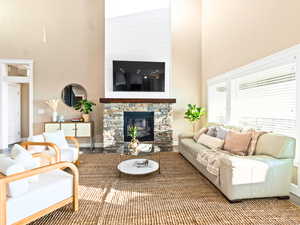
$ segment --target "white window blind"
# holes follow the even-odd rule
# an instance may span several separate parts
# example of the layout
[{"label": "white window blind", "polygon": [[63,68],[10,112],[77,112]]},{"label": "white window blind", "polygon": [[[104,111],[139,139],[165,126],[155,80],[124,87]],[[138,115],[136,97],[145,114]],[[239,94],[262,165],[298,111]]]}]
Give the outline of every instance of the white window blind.
[{"label": "white window blind", "polygon": [[294,63],[270,69],[231,80],[231,106],[230,123],[233,124],[244,127],[251,127],[262,130],[286,135],[296,137],[296,82],[295,75],[296,67]]},{"label": "white window blind", "polygon": [[222,82],[217,84],[208,86],[208,122],[222,123],[223,124],[226,120],[226,101],[227,95],[226,86],[226,82]]}]

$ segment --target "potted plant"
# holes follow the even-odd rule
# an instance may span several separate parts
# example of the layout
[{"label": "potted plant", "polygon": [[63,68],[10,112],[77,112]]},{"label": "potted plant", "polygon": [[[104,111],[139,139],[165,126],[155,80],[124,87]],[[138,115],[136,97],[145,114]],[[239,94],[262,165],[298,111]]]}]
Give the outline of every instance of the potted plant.
[{"label": "potted plant", "polygon": [[134,150],[134,152],[137,148],[139,144],[139,142],[137,138],[138,132],[138,130],[136,126],[131,126],[128,128],[129,136],[131,137],[131,141],[128,146],[129,148]]},{"label": "potted plant", "polygon": [[194,134],[195,132],[196,124],[205,113],[206,112],[205,108],[201,107],[197,107],[196,104],[188,104],[187,111],[185,112],[185,116],[184,118],[188,120],[192,123],[193,131]]},{"label": "potted plant", "polygon": [[86,99],[82,100],[81,100],[74,106],[75,110],[78,110],[83,113],[82,116],[82,117],[84,121],[84,122],[88,122],[90,121],[90,117],[89,113],[93,111],[93,106],[97,105],[96,104]]}]

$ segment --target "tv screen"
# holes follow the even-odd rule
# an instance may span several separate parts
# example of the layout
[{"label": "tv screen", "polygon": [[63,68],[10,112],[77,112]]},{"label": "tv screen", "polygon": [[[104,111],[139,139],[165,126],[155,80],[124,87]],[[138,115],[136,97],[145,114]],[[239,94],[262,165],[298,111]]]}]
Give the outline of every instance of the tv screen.
[{"label": "tv screen", "polygon": [[165,62],[152,62],[130,61],[113,61],[113,91],[139,92],[165,92]]}]

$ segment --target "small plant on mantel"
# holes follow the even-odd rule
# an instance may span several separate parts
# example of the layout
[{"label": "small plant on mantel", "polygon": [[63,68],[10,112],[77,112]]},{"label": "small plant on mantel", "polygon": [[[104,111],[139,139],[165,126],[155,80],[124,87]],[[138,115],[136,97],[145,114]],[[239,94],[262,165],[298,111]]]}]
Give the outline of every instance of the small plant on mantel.
[{"label": "small plant on mantel", "polygon": [[134,150],[138,147],[139,143],[138,139],[137,138],[138,134],[138,130],[136,126],[132,125],[134,126],[129,126],[128,131],[128,133],[131,138],[131,142],[129,144],[129,148]]},{"label": "small plant on mantel", "polygon": [[206,112],[205,108],[201,107],[197,107],[196,104],[188,104],[187,109],[186,113],[185,111],[185,116],[184,118],[188,120],[192,123],[193,129],[193,133],[195,133],[195,131],[197,123]]},{"label": "small plant on mantel", "polygon": [[82,100],[81,100],[74,106],[75,110],[78,110],[83,113],[82,116],[84,120],[84,122],[88,122],[90,121],[90,117],[89,113],[93,111],[93,108],[96,104],[91,101],[87,100],[88,99],[84,99]]}]

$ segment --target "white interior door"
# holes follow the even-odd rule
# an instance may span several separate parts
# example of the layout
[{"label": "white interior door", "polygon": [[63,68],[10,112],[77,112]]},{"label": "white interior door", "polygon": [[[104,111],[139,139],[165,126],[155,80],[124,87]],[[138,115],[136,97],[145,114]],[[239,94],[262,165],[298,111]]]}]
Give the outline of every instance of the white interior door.
[{"label": "white interior door", "polygon": [[21,95],[20,84],[9,84],[8,87],[8,115],[8,125],[9,123],[8,130],[8,144],[16,143],[17,142],[21,141]]}]

